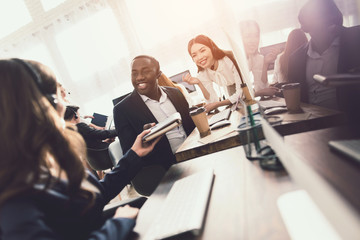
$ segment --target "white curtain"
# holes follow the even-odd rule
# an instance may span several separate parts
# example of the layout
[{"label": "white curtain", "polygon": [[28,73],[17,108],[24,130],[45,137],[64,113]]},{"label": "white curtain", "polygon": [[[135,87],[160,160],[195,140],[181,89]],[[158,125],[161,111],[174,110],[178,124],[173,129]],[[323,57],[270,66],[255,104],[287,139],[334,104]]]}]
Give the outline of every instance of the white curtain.
[{"label": "white curtain", "polygon": [[[18,3],[23,2],[30,13],[31,21],[24,25],[14,26],[14,31],[0,39],[0,57],[20,57],[37,60],[50,66],[56,73],[60,81],[70,93],[69,97],[73,103],[80,106],[82,114],[91,114],[95,112],[107,115],[112,115],[112,99],[132,91],[130,76],[130,64],[133,57],[140,54],[152,55],[159,60],[162,70],[168,77],[188,69],[196,76],[196,67],[187,52],[187,44],[190,39],[199,34],[209,35],[220,48],[231,50],[235,48],[227,36],[228,33],[239,49],[241,59],[243,56],[239,34],[238,23],[245,19],[255,19],[261,27],[263,46],[285,41],[290,30],[298,26],[297,15],[305,0],[183,0],[65,0],[58,0],[50,7],[42,5],[45,0],[11,0]],[[335,0],[344,15],[344,25],[350,26],[359,24],[359,17],[357,0]],[[10,24],[1,20],[2,24]],[[3,10],[7,5],[0,6]]]}]

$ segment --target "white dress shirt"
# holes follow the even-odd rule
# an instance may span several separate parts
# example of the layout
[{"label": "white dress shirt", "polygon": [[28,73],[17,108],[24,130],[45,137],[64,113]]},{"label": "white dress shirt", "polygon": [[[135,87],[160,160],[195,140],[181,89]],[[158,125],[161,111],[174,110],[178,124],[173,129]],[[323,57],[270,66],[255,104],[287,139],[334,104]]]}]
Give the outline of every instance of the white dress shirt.
[{"label": "white dress shirt", "polygon": [[[144,95],[139,94],[142,99],[154,116],[159,123],[177,111],[165,92],[160,87],[161,95],[159,101],[154,100]],[[182,125],[179,126],[171,130],[166,133],[166,137],[167,137],[171,147],[173,153],[177,152],[176,151],[185,140],[186,138],[186,133]]]},{"label": "white dress shirt", "polygon": [[241,80],[236,68],[232,61],[226,56],[223,58],[218,60],[218,66],[216,70],[212,70],[209,68],[202,71],[198,73],[198,78],[203,84],[206,89],[210,94],[210,98],[206,102],[208,103],[217,102],[219,101],[219,97],[215,91],[213,83],[215,83],[219,86],[224,87],[229,86],[235,84],[236,88],[236,92],[230,96],[226,96],[230,101],[231,103],[235,103],[242,93],[241,86]]},{"label": "white dress shirt", "polygon": [[309,103],[325,107],[334,109],[338,109],[336,93],[336,88],[332,87],[326,87],[319,83],[314,80],[313,77],[315,74],[328,75],[336,74],[337,70],[339,51],[339,38],[336,38],[332,43],[328,49],[324,51],[321,55],[317,52],[313,50],[312,43],[310,40],[309,48],[307,52],[306,73],[306,78],[308,89]]},{"label": "white dress shirt", "polygon": [[265,83],[261,80],[262,76],[263,67],[264,61],[264,56],[259,53],[252,55],[248,58],[248,62],[249,70],[252,74],[253,76],[253,80],[254,90],[257,91],[261,90],[268,87],[269,86],[267,82]]},{"label": "white dress shirt", "polygon": [[275,60],[274,64],[273,81],[275,83],[286,83],[287,81],[281,71],[280,57],[284,54],[282,53],[280,54],[278,54]]}]

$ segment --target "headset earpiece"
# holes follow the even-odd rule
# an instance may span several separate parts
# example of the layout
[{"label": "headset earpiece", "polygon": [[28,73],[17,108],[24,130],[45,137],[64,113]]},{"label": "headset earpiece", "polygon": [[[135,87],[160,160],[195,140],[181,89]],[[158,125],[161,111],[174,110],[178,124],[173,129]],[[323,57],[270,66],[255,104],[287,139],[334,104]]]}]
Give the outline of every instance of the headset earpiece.
[{"label": "headset earpiece", "polygon": [[162,71],[159,71],[158,75],[157,76],[158,79],[161,75],[162,73]]},{"label": "headset earpiece", "polygon": [[38,87],[41,93],[45,96],[52,106],[56,109],[58,101],[55,95],[53,94],[46,93],[44,89],[43,88],[43,83],[40,75],[32,65],[25,61],[21,59],[17,58],[13,58],[12,60],[21,64],[31,76],[34,81]]},{"label": "headset earpiece", "polygon": [[56,109],[57,107],[58,101],[57,97],[52,94],[45,94],[45,96],[52,106]]}]

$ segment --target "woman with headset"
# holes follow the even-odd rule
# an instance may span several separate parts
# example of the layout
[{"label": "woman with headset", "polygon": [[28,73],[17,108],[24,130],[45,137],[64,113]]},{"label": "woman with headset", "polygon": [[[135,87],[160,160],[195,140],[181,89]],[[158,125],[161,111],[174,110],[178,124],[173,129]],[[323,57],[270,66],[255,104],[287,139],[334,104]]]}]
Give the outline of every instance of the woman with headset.
[{"label": "woman with headset", "polygon": [[[204,106],[207,112],[208,112],[221,106],[235,104],[242,93],[241,86],[242,82],[240,70],[233,56],[232,52],[222,50],[208,37],[204,35],[199,35],[189,41],[188,46],[188,52],[198,69],[198,73],[197,77],[192,77],[189,73],[183,77],[183,81],[184,81],[190,84],[197,84],[201,90],[206,100],[207,104]],[[214,82],[219,86],[226,87],[228,97],[222,101],[215,91],[213,85]]]},{"label": "woman with headset", "polygon": [[140,133],[132,146],[112,172],[108,173],[103,180],[99,181],[90,173],[84,167],[86,152],[85,144],[82,138],[77,132],[66,127],[63,118],[65,108],[62,102],[53,73],[45,66],[37,62],[18,59],[0,60],[0,115],[4,117],[0,129],[1,140],[0,149],[1,156],[0,167],[0,239],[125,239],[134,227],[138,209],[127,206],[118,209],[112,219],[102,219],[102,213],[104,205],[117,195],[122,189],[143,166],[142,158],[152,150],[158,139],[146,146],[142,145],[141,139],[149,130]]}]

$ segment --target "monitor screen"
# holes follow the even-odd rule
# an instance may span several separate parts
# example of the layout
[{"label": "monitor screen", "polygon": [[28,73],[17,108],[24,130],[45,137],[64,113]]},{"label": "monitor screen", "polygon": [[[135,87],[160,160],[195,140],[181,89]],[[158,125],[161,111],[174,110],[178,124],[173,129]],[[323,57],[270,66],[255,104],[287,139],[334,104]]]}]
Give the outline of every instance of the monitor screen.
[{"label": "monitor screen", "polygon": [[184,71],[175,75],[170,77],[171,81],[177,84],[182,84],[186,88],[189,93],[196,91],[195,86],[182,81],[182,76],[187,74],[188,73],[190,74],[189,70],[185,70],[187,71]]}]

